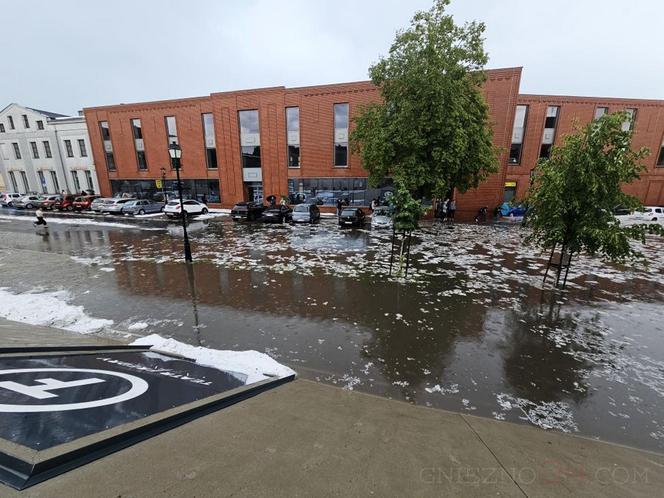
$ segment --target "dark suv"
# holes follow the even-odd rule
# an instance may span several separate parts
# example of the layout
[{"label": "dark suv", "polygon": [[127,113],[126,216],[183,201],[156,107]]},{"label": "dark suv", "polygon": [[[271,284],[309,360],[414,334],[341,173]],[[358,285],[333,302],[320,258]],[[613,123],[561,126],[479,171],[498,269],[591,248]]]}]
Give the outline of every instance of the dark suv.
[{"label": "dark suv", "polygon": [[346,207],[342,211],[339,217],[339,225],[343,227],[348,226],[360,227],[364,225],[365,219],[365,215],[361,208]]},{"label": "dark suv", "polygon": [[251,221],[260,219],[266,208],[262,204],[258,204],[253,202],[242,202],[235,204],[231,211],[231,216],[234,221]]}]

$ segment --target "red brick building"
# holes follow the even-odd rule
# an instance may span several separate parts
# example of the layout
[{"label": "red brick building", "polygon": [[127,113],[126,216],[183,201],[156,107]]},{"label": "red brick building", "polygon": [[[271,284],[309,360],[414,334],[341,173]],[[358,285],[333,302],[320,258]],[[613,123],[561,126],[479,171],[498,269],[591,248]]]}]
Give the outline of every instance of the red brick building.
[{"label": "red brick building", "polygon": [[[106,196],[122,193],[157,197],[162,189],[166,195],[174,189],[175,172],[171,169],[167,146],[175,140],[182,148],[182,176],[186,193],[226,207],[243,200],[257,200],[268,195],[287,195],[294,198],[316,197],[327,206],[333,206],[339,197],[348,198],[353,205],[365,205],[391,188],[388,182],[376,189],[369,188],[359,157],[350,152],[348,137],[353,117],[362,105],[379,99],[379,91],[369,81],[295,88],[278,87],[218,93],[202,97],[88,108],[84,110],[102,194]],[[559,143],[563,135],[570,132],[575,118],[582,122],[590,121],[599,107],[608,107],[610,112],[625,108],[635,108],[635,146],[647,145],[655,154],[649,160],[649,172],[633,190],[644,202],[664,204],[664,170],[656,168],[664,129],[664,101],[655,101],[519,95],[521,68],[488,70],[484,91],[490,109],[495,145],[501,150],[500,169],[478,188],[458,197],[458,211],[462,218],[469,218],[482,206],[492,208],[511,196],[522,197],[528,185],[530,171],[541,154],[546,154],[549,143]]]}]

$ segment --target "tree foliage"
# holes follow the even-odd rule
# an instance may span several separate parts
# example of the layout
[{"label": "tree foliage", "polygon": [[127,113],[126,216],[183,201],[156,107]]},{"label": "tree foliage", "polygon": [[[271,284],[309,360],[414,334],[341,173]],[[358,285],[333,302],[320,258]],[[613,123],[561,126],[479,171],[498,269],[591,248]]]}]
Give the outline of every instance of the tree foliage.
[{"label": "tree foliage", "polygon": [[408,29],[398,32],[389,54],[370,68],[370,79],[379,89],[383,101],[365,106],[354,120],[356,126],[350,135],[353,151],[360,154],[364,167],[369,171],[369,184],[376,185],[386,177],[392,177],[397,188],[404,187],[414,199],[426,196],[445,197],[453,187],[463,192],[478,185],[488,174],[496,171],[497,155],[493,146],[488,107],[481,88],[485,80],[483,68],[488,59],[483,47],[484,24],[474,21],[459,27],[445,11],[450,0],[437,0],[430,10],[416,13]]},{"label": "tree foliage", "polygon": [[599,255],[618,262],[641,257],[640,252],[631,246],[630,240],[644,241],[648,233],[663,233],[660,225],[641,225],[624,226],[613,216],[613,210],[619,206],[635,211],[642,206],[637,198],[623,192],[622,187],[638,179],[645,167],[640,162],[650,154],[647,148],[633,150],[631,146],[632,130],[623,130],[623,123],[631,119],[627,113],[619,112],[604,116],[582,128],[577,128],[577,133],[565,137],[561,146],[552,148],[551,158],[542,160],[538,163],[526,202],[529,208],[525,224],[533,229],[527,240],[544,248],[550,248],[559,243],[574,253],[584,251],[592,255]]}]

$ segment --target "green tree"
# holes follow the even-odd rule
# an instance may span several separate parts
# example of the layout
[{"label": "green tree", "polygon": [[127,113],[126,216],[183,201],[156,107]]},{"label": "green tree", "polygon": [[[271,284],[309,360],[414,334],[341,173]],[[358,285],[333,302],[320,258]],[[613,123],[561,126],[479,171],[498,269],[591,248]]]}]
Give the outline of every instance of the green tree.
[{"label": "green tree", "polygon": [[660,225],[639,224],[624,227],[613,215],[613,210],[619,206],[635,211],[642,206],[638,199],[623,192],[622,187],[638,179],[645,168],[641,161],[651,153],[646,147],[634,151],[631,146],[632,130],[623,130],[623,123],[631,119],[627,113],[619,112],[604,116],[581,128],[577,126],[577,132],[565,137],[561,146],[552,148],[550,159],[541,159],[536,168],[526,202],[530,207],[524,223],[532,229],[526,240],[545,249],[560,247],[562,253],[576,254],[583,251],[591,255],[598,255],[614,262],[622,262],[641,258],[642,254],[630,243],[631,239],[644,242],[648,233],[664,234]]},{"label": "green tree", "polygon": [[392,177],[397,188],[404,187],[416,200],[426,196],[444,197],[454,188],[461,192],[476,187],[489,174],[497,170],[497,155],[492,140],[492,132],[489,122],[489,110],[482,91],[485,76],[483,68],[488,58],[483,48],[484,23],[471,22],[459,27],[445,11],[450,0],[437,0],[429,11],[422,11],[415,14],[408,29],[398,32],[387,57],[382,58],[368,70],[372,81],[379,89],[382,101],[362,108],[354,120],[355,127],[351,135],[352,150],[359,154],[369,174],[370,185],[376,186],[387,177]]}]

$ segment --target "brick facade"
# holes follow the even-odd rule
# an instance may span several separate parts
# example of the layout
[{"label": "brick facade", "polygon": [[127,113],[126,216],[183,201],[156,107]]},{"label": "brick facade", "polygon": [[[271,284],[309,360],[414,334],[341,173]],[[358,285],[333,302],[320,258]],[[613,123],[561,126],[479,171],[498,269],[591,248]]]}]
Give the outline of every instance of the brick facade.
[{"label": "brick facade", "polygon": [[[367,174],[356,155],[350,154],[347,167],[334,167],[334,103],[348,103],[351,121],[362,105],[379,99],[379,92],[369,81],[294,88],[278,87],[217,93],[202,97],[88,108],[84,110],[102,195],[111,196],[111,180],[155,180],[161,177],[161,168],[165,168],[167,179],[174,179],[167,150],[165,116],[175,116],[179,141],[182,151],[182,178],[219,180],[222,206],[229,207],[247,197],[242,166],[238,110],[255,110],[259,111],[262,181],[264,195],[288,195],[288,179],[331,178],[365,178]],[[521,68],[488,70],[484,91],[489,107],[495,145],[499,152],[499,171],[491,176],[477,189],[458,195],[458,217],[470,220],[480,207],[486,206],[491,210],[502,202],[506,184],[516,183],[516,198],[523,198],[528,187],[530,172],[538,160],[547,106],[560,106],[556,127],[554,144],[560,144],[563,136],[573,131],[573,122],[586,123],[592,120],[597,106],[609,107],[609,112],[627,108],[636,108],[634,146],[647,146],[653,153],[647,160],[648,171],[641,180],[627,189],[647,204],[664,204],[664,168],[655,166],[664,131],[664,101],[527,95],[519,95]],[[287,161],[286,107],[299,107],[300,143],[300,168],[288,168]],[[517,103],[529,106],[519,164],[510,164],[509,155]],[[209,170],[206,166],[202,113],[213,113],[218,170]],[[130,121],[140,117],[148,169],[143,171],[138,168]],[[107,171],[99,125],[100,121],[108,121],[117,170]]]}]

